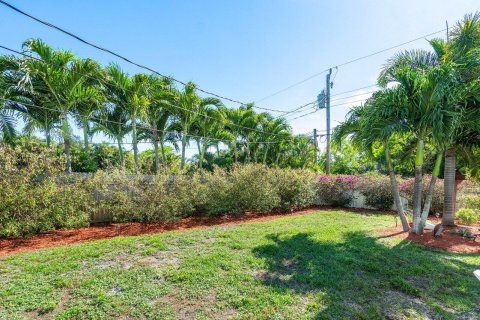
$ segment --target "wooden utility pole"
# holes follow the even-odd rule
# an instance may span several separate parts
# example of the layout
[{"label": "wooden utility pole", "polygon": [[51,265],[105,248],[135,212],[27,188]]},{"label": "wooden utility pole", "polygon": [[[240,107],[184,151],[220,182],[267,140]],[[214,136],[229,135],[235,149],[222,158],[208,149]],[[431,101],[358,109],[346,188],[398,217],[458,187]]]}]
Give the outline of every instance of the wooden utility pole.
[{"label": "wooden utility pole", "polygon": [[331,136],[330,129],[330,93],[331,83],[330,79],[332,72],[332,67],[331,69],[330,67],[329,72],[326,76],[326,124],[327,128],[326,137],[326,175],[330,174],[331,153],[330,140],[330,134]]}]

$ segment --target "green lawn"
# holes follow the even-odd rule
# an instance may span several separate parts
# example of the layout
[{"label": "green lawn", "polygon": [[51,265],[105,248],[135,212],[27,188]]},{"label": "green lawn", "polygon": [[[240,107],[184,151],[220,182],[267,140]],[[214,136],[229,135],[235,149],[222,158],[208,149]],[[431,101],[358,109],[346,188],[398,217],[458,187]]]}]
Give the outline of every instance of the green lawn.
[{"label": "green lawn", "polygon": [[325,211],[309,215],[285,217],[265,222],[249,223],[146,236],[111,239],[14,255],[0,259],[0,319],[45,318],[72,319],[279,319],[356,318],[371,319],[389,317],[395,319],[444,318],[477,319],[480,313],[480,283],[471,273],[480,266],[480,255],[457,254],[427,249],[407,241],[376,236],[372,231],[392,225],[394,219],[390,216],[357,214],[340,211]]}]

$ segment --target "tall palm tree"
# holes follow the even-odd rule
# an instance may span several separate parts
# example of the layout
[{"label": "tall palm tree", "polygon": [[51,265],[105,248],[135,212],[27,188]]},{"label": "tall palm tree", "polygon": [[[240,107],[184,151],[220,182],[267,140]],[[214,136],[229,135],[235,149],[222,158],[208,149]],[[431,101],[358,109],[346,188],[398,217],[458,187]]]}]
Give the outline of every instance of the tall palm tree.
[{"label": "tall palm tree", "polygon": [[[387,62],[379,77],[379,84],[383,86],[394,84],[405,101],[403,105],[405,112],[399,121],[405,121],[416,138],[414,195],[413,202],[413,231],[418,234],[423,233],[422,218],[423,173],[422,169],[425,157],[425,139],[431,135],[434,141],[441,141],[447,137],[452,123],[455,118],[455,112],[448,103],[452,94],[451,80],[450,76],[454,67],[450,64],[438,64],[438,57],[435,53],[419,50],[400,52]],[[435,184],[433,180],[432,189]]]},{"label": "tall palm tree", "polygon": [[68,115],[74,111],[76,106],[90,100],[92,95],[92,88],[89,78],[84,75],[91,73],[95,64],[75,58],[74,54],[68,51],[54,50],[39,39],[32,39],[26,41],[23,45],[24,50],[30,55],[36,56],[36,59],[24,58],[22,67],[25,73],[21,83],[25,88],[32,87],[33,91],[40,95],[41,106],[52,110],[59,113],[61,124],[61,132],[64,144],[64,151],[67,157],[65,172],[71,173],[71,159],[70,155],[71,145],[71,129],[68,120]]},{"label": "tall palm tree", "polygon": [[239,155],[238,151],[240,143],[245,149],[246,153],[245,160],[247,161],[250,155],[249,143],[248,139],[257,126],[257,115],[253,109],[253,105],[249,104],[235,109],[227,109],[226,113],[227,119],[225,127],[231,134],[231,147],[233,150],[234,160],[236,164],[239,159]]},{"label": "tall palm tree", "polygon": [[217,106],[220,104],[218,99],[214,98],[201,98],[196,91],[196,85],[190,81],[184,87],[183,91],[176,91],[176,98],[174,103],[175,113],[178,122],[177,125],[180,129],[181,141],[181,163],[180,168],[183,170],[185,166],[185,153],[190,134],[194,125],[198,121],[206,121],[208,117],[205,117],[205,111],[212,106]]},{"label": "tall palm tree", "polygon": [[456,85],[461,93],[458,98],[462,103],[455,104],[461,111],[461,119],[457,121],[451,135],[446,144],[444,174],[444,210],[442,220],[442,225],[454,225],[454,221],[456,206],[456,184],[455,180],[456,164],[456,157],[457,149],[469,149],[478,145],[478,134],[480,111],[479,95],[480,55],[478,48],[480,47],[480,12],[476,12],[465,16],[462,21],[458,22],[449,35],[450,41],[446,42],[437,39],[431,42],[432,46],[439,57],[441,63],[454,63],[456,71],[455,76],[457,81]]},{"label": "tall palm tree", "polygon": [[410,228],[404,212],[390,150],[391,139],[395,135],[401,134],[406,128],[406,124],[400,120],[404,118],[402,104],[402,97],[396,89],[385,89],[375,94],[365,105],[353,108],[349,113],[346,120],[336,127],[333,136],[334,142],[340,145],[343,139],[347,138],[355,145],[359,146],[368,153],[372,155],[372,150],[375,144],[383,145],[395,207],[402,223],[403,230],[407,232]]},{"label": "tall palm tree", "polygon": [[107,95],[111,101],[124,110],[128,114],[130,123],[132,130],[132,142],[134,154],[134,166],[135,172],[138,172],[139,167],[138,162],[138,146],[137,127],[139,123],[146,115],[146,109],[150,103],[147,93],[149,86],[149,76],[145,74],[136,74],[132,77],[122,71],[118,65],[112,64],[107,67]]},{"label": "tall palm tree", "polygon": [[101,66],[96,62],[90,59],[85,59],[75,66],[80,70],[72,70],[75,72],[81,72],[86,77],[85,81],[88,86],[88,96],[77,104],[74,111],[75,118],[83,131],[84,149],[88,151],[90,131],[90,120],[97,110],[102,107],[106,99],[102,85],[104,81],[104,73]]},{"label": "tall palm tree", "polygon": [[[171,126],[173,118],[173,108],[172,106],[175,101],[175,95],[172,89],[172,84],[170,79],[151,76],[150,79],[148,94],[149,98],[149,103],[146,109],[145,118],[147,126],[139,128],[139,140],[145,140],[152,141],[154,147],[155,159],[155,171],[158,172],[160,167],[160,162],[161,162],[165,165],[167,164],[167,160],[165,152],[165,142],[171,142],[176,149],[176,137]],[[162,160],[160,161],[160,153]],[[159,151],[159,144],[160,146],[160,152]]]}]

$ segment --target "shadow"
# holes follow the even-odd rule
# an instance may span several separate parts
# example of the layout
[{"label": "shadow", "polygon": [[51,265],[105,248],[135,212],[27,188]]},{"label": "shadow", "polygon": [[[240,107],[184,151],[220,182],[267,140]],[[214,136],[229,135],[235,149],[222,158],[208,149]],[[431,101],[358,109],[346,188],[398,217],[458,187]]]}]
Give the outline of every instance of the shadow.
[{"label": "shadow", "polygon": [[[390,318],[412,309],[421,315],[443,317],[452,309],[463,309],[466,316],[479,314],[480,286],[471,274],[478,266],[473,265],[473,259],[459,259],[465,257],[478,257],[478,255],[433,252],[409,241],[403,240],[393,247],[388,247],[379,242],[377,238],[368,236],[362,231],[345,233],[341,242],[323,241],[316,239],[315,234],[299,233],[292,236],[283,236],[279,234],[271,234],[267,236],[271,243],[254,248],[254,254],[264,259],[267,268],[256,276],[267,285],[273,287],[275,291],[286,295],[301,294],[300,298],[313,297],[306,309],[312,312],[311,318],[319,319],[377,319]],[[450,309],[441,307],[447,302]]]}]

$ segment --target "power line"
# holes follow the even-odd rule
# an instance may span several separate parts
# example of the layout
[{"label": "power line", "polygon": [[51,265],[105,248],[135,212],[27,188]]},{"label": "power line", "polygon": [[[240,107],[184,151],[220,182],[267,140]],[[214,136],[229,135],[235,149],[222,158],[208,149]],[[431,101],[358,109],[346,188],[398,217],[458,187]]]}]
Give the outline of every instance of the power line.
[{"label": "power line", "polygon": [[[79,36],[75,34],[44,20],[34,16],[2,0],[0,0],[0,4],[2,4],[11,9],[15,11],[48,27],[52,28],[73,38],[87,45],[112,55],[128,63],[136,66],[142,69],[146,70],[163,77],[168,78],[184,86],[188,86],[186,82],[179,80],[171,76],[167,76],[145,65],[136,62],[124,56],[109,49],[105,48],[86,40]],[[207,90],[197,87],[197,90],[208,95],[216,97],[220,99],[243,105],[248,104],[241,101],[217,94]],[[254,106],[255,108],[260,109],[267,111],[278,112],[283,112],[285,111],[268,108],[265,108],[257,106]]]},{"label": "power line", "polygon": [[332,102],[337,101],[344,100],[350,98],[361,96],[363,96],[369,94],[375,93],[377,91],[368,91],[370,92],[366,92],[357,94],[344,97],[336,98],[338,99],[331,100]]},{"label": "power line", "polygon": [[[0,98],[1,101],[33,107],[42,109],[54,112],[62,113],[62,110],[56,109],[40,106],[34,104],[16,101],[10,99]],[[291,141],[294,139],[281,139],[283,140],[263,141],[234,141],[237,143],[258,144],[262,144],[275,143],[285,141]],[[222,142],[226,144],[233,142],[229,140],[216,138],[205,136],[201,136],[189,134],[186,134],[186,136],[192,138],[203,139],[207,138],[213,141]],[[124,125],[125,123],[94,117],[89,117],[89,121],[95,121],[112,123],[117,124]],[[143,124],[137,124],[137,128],[142,128],[153,132],[154,131],[151,127],[142,125]],[[167,130],[157,129],[157,131],[165,133],[179,133],[176,131],[171,131]]]},{"label": "power line", "polygon": [[347,91],[342,92],[331,95],[331,97],[341,95],[348,93],[354,92],[360,90],[369,88],[373,87],[377,87],[377,85],[375,84],[373,85],[371,85],[367,86],[354,89]]},{"label": "power line", "polygon": [[384,49],[362,56],[342,63],[328,68],[324,70],[314,74],[304,79],[275,92],[260,99],[255,102],[263,101],[274,96],[284,92],[290,89],[319,76],[329,71],[330,68],[337,68],[359,61],[391,50],[405,45],[425,38],[443,32],[447,29],[444,29],[424,35],[416,38]]}]

